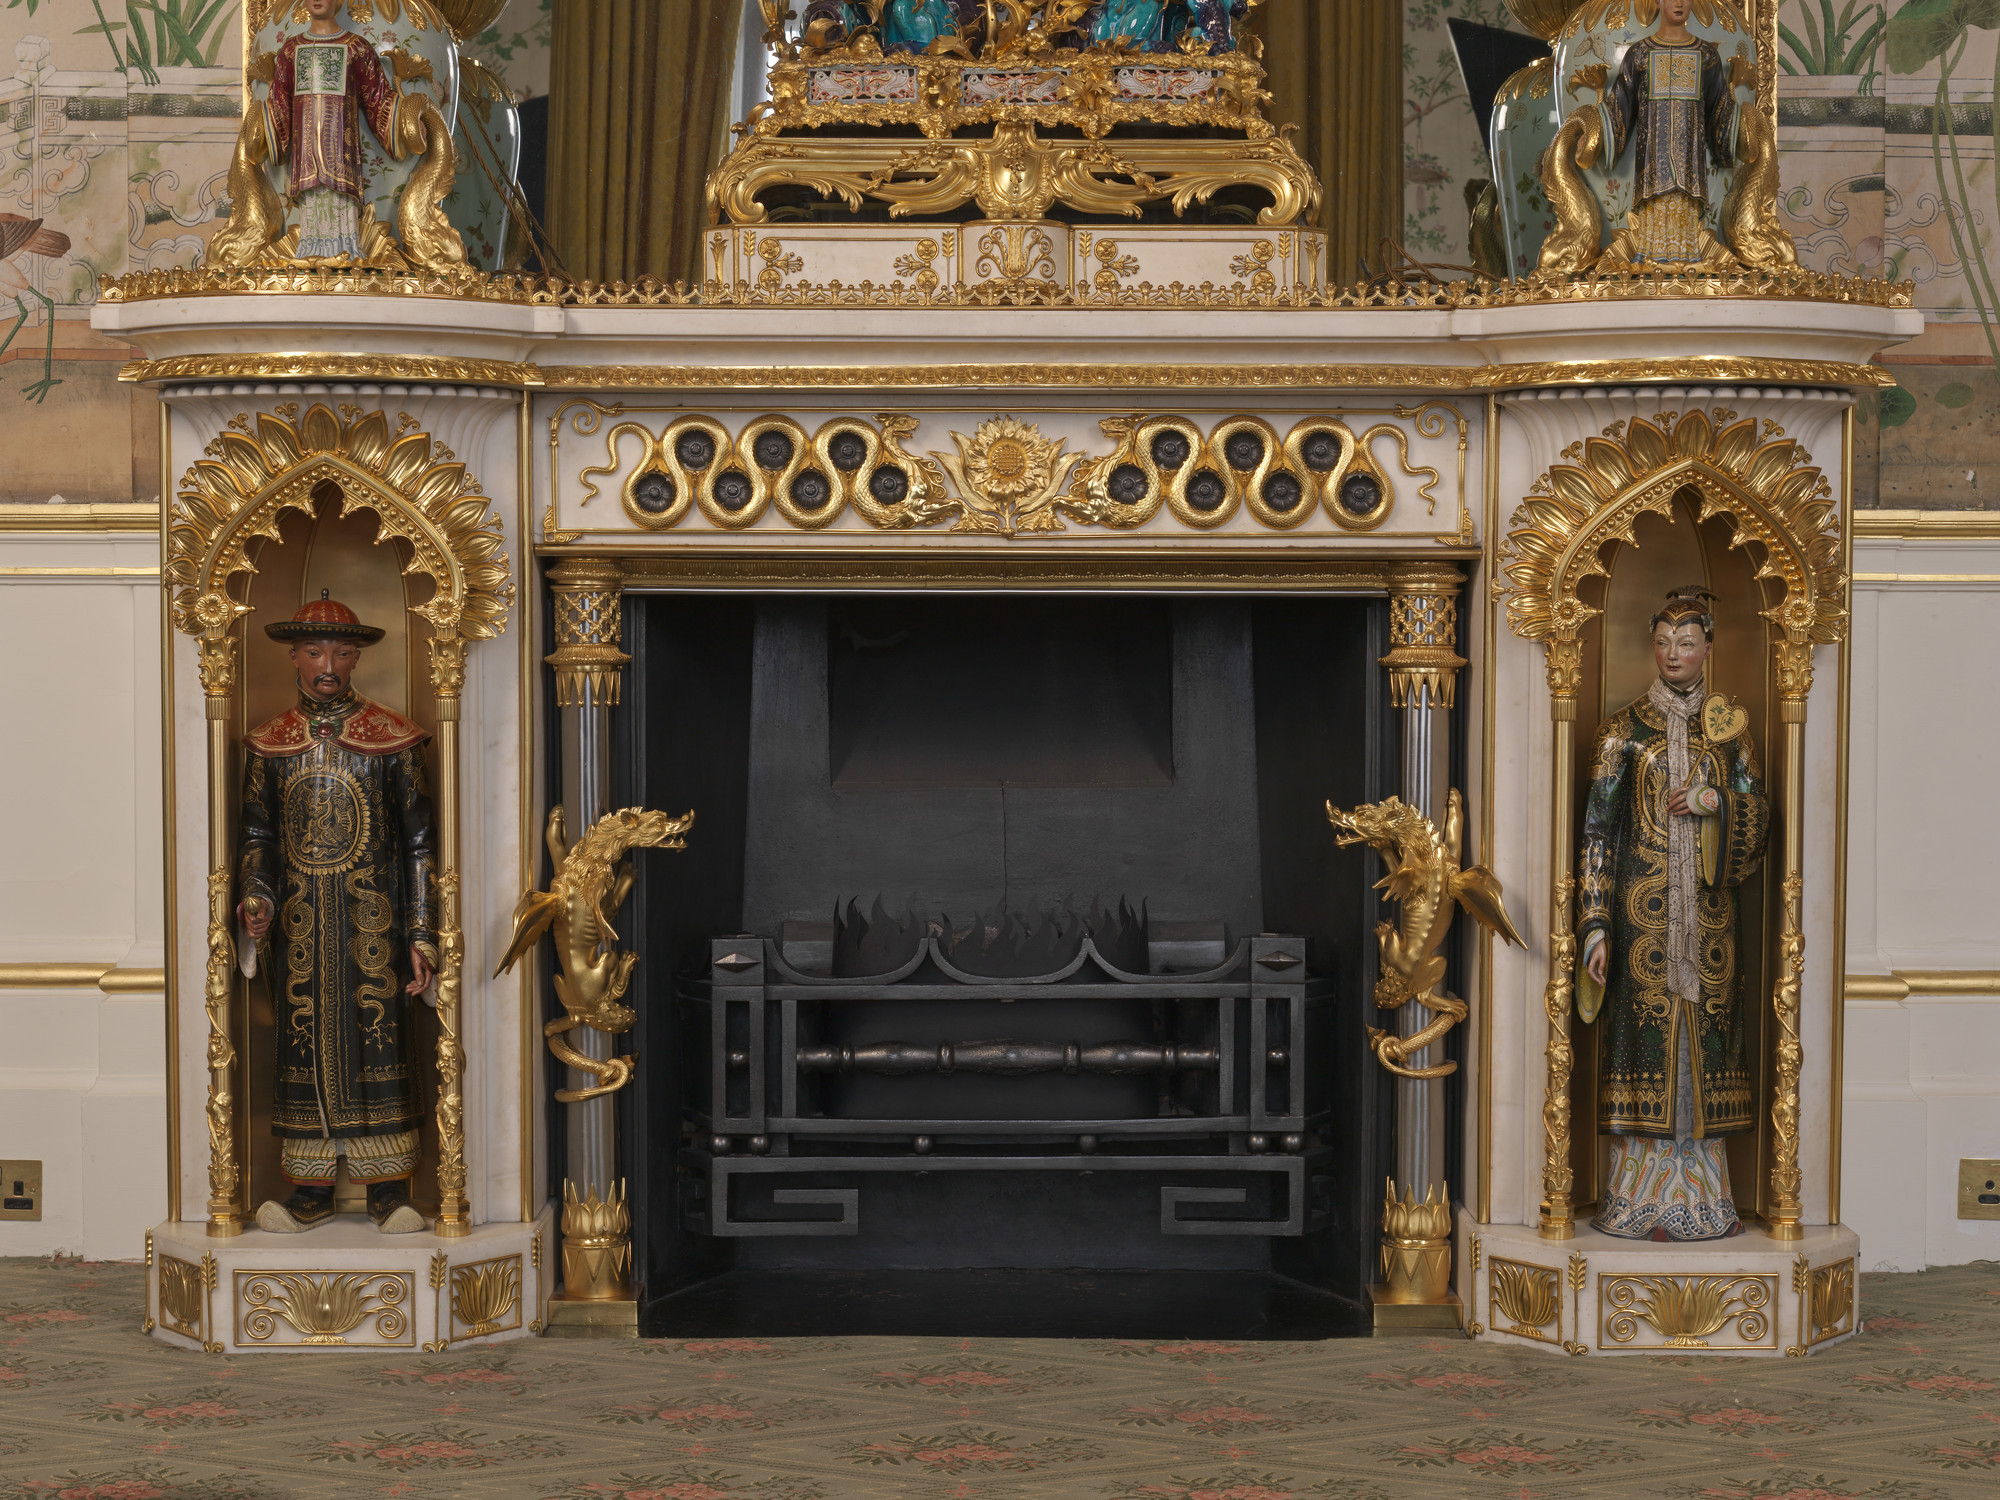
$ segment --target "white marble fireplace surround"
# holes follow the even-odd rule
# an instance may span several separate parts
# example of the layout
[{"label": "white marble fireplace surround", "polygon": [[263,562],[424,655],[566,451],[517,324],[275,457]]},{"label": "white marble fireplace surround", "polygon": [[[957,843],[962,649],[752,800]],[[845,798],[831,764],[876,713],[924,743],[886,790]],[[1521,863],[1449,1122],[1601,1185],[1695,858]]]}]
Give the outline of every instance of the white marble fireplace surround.
[{"label": "white marble fireplace surround", "polygon": [[[671,561],[821,557],[832,567],[896,561],[962,572],[956,587],[1087,587],[1094,566],[1143,588],[1146,568],[1212,567],[1210,580],[1156,585],[1257,590],[1344,586],[1286,581],[1277,567],[1458,560],[1468,577],[1459,612],[1469,767],[1465,789],[1475,850],[1503,880],[1526,950],[1496,948],[1472,987],[1479,1065],[1468,1070],[1459,1286],[1486,1333],[1547,1344],[1496,1324],[1471,1248],[1565,1269],[1584,1243],[1539,1242],[1551,798],[1549,701],[1541,645],[1513,636],[1488,588],[1512,510],[1567,446],[1633,417],[1716,407],[1780,424],[1844,496],[1842,414],[1876,354],[1922,330],[1914,311],[1787,299],[1641,299],[1481,310],[1296,310],[572,308],[405,297],[261,294],[199,296],[99,305],[93,326],[139,347],[169,406],[167,474],[176,480],[232,418],[321,403],[405,413],[455,450],[501,520],[518,594],[503,636],[471,647],[463,724],[466,1102],[470,1202],[477,1236],[502,1235],[505,1253],[539,1254],[552,1182],[541,1152],[540,1027],[521,976],[490,980],[540,827],[539,720],[540,565],[577,553]],[[1260,523],[1245,506],[1216,527],[1187,526],[1165,507],[1134,531],[1070,521],[1060,532],[1012,535],[874,528],[851,506],[822,530],[795,529],[773,508],[741,530],[716,524],[699,509],[664,531],[639,526],[617,498],[641,444],[629,440],[590,498],[580,470],[607,462],[605,431],[627,415],[656,434],[682,414],[710,415],[732,434],[766,413],[789,414],[810,433],[834,415],[911,417],[910,454],[944,453],[986,419],[1010,415],[1092,457],[1111,451],[1105,417],[1181,415],[1205,431],[1237,413],[1263,417],[1280,436],[1315,413],[1398,428],[1409,456],[1399,469],[1393,440],[1373,448],[1392,476],[1391,514],[1372,530],[1343,528],[1324,506],[1288,530]],[[1835,879],[1841,834],[1843,647],[1819,647],[1807,729],[1802,1115],[1805,1241],[1674,1248],[1667,1271],[1777,1277],[1783,1329],[1727,1344],[1733,1352],[1803,1346],[1793,1258],[1806,1251],[1815,1272],[1857,1252],[1835,1220],[1837,985],[1844,948]],[[168,835],[175,918],[168,940],[176,1219],[155,1231],[196,1253],[207,1191],[205,724],[193,640],[173,633],[168,678],[174,789]],[[1606,1246],[1592,1246],[1587,1292],[1564,1285],[1561,1341],[1577,1339],[1574,1307],[1594,1318]],[[273,1246],[253,1270],[313,1260],[305,1243]],[[586,435],[572,421],[584,399],[620,411]],[[238,1262],[245,1240],[207,1242]],[[466,1239],[422,1248],[469,1257]]]}]

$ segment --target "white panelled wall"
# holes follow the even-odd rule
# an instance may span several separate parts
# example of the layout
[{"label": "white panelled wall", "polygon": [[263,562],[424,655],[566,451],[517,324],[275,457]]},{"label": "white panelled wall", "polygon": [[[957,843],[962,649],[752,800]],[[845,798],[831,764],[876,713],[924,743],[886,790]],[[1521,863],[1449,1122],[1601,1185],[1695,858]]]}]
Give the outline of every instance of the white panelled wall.
[{"label": "white panelled wall", "polygon": [[[0,826],[0,966],[58,963],[159,971],[164,966],[161,827],[160,603],[156,533],[22,531],[0,528],[0,697],[0,767],[6,787]],[[79,1253],[94,1259],[138,1257],[147,1227],[165,1217],[166,1197],[165,999],[161,993],[112,993],[87,982],[43,987],[0,985],[0,1159],[39,1159],[44,1165],[42,1220],[0,1222],[0,1255]]]},{"label": "white panelled wall", "polygon": [[[2000,970],[2000,697],[1989,662],[2000,635],[2000,539],[1857,540],[1851,716],[1847,974],[1845,1075],[1840,1218],[1859,1232],[1866,1268],[1906,1270],[2000,1256],[2000,1221],[1958,1221],[1956,1185],[1960,1157],[2000,1157],[2000,997],[1924,977]],[[156,537],[146,532],[0,530],[0,695],[0,761],[7,790],[0,826],[0,974],[18,964],[92,964],[124,971],[162,969],[160,632]],[[138,1257],[146,1227],[166,1216],[164,1026],[160,993],[109,993],[91,984],[38,987],[0,985],[0,1157],[44,1162],[44,1212],[40,1222],[0,1222],[0,1255],[82,1254],[94,1259]],[[1856,980],[1905,974],[1907,995]]]},{"label": "white panelled wall", "polygon": [[[1906,1270],[2000,1256],[2000,1222],[1957,1219],[1958,1160],[2000,1157],[2000,995],[1970,993],[1991,983],[1940,984],[1936,976],[2000,971],[2000,701],[1992,662],[2000,637],[2000,539],[1858,539],[1855,548],[1848,887],[1842,1218],[1860,1234],[1864,1268]],[[1907,996],[1857,997],[1857,978],[1906,974]]]}]

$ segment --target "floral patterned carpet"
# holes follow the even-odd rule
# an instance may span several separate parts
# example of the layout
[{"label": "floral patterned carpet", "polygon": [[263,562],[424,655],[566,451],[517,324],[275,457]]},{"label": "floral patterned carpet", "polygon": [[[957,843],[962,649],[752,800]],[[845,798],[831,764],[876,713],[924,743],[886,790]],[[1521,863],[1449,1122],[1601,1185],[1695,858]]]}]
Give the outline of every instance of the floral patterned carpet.
[{"label": "floral patterned carpet", "polygon": [[232,1360],[173,1350],[141,1335],[142,1272],[134,1265],[0,1259],[0,1500],[241,1500],[331,1496],[503,1496],[545,1500],[817,1500],[821,1497],[1078,1500],[1399,1500],[1403,1497],[1659,1496],[1690,1500],[1932,1500],[2000,1494],[2000,1263],[1863,1279],[1864,1336],[1807,1360],[1562,1358],[1430,1338],[1297,1344],[903,1339],[580,1342],[538,1340],[444,1355],[270,1355]]}]

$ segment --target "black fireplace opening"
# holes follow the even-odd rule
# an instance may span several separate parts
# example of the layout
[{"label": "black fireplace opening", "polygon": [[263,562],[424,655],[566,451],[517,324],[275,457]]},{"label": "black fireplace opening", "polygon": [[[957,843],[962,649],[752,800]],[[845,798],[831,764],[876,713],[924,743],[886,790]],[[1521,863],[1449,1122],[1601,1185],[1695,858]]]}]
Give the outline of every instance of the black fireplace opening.
[{"label": "black fireplace opening", "polygon": [[620,1169],[630,1182],[642,1332],[655,1336],[1027,1332],[1121,1336],[1305,1337],[1358,1331],[1362,1287],[1376,1276],[1375,1204],[1391,1161],[1390,1091],[1365,1057],[1377,902],[1364,861],[1335,847],[1323,811],[1392,792],[1395,743],[1381,668],[1387,610],[1371,599],[1120,596],[718,595],[627,594],[628,682],[613,720],[615,801],[698,811],[686,852],[644,856],[623,930],[638,952],[634,1083],[618,1097]]}]

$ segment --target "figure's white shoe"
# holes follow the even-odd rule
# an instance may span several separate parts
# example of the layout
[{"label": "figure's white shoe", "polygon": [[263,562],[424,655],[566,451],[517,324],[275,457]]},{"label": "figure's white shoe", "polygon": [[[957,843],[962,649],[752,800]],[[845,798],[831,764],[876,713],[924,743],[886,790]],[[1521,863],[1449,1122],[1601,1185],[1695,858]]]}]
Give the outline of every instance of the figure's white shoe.
[{"label": "figure's white shoe", "polygon": [[286,1201],[267,1200],[258,1208],[255,1221],[260,1229],[273,1233],[294,1234],[303,1233],[325,1222],[334,1216],[331,1189],[321,1192],[311,1188],[298,1187]]}]

